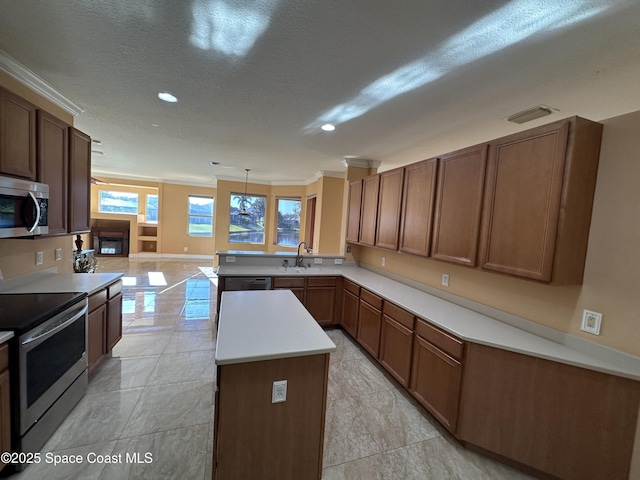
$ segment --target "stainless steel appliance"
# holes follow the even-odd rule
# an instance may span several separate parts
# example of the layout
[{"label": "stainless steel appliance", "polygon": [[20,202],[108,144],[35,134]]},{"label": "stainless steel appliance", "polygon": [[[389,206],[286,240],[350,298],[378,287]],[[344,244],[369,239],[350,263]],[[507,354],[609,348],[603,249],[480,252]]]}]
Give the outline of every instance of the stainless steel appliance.
[{"label": "stainless steel appliance", "polygon": [[0,238],[8,238],[41,235],[48,233],[48,209],[49,189],[48,185],[9,177],[0,177]]},{"label": "stainless steel appliance", "polygon": [[271,290],[271,277],[226,277],[225,282],[225,291],[254,290]]},{"label": "stainless steel appliance", "polygon": [[87,293],[49,293],[45,294],[0,294],[0,330],[13,330],[16,336],[9,341],[9,365],[11,380],[12,450],[19,452],[38,452],[85,393],[88,385],[86,345],[87,337]]}]

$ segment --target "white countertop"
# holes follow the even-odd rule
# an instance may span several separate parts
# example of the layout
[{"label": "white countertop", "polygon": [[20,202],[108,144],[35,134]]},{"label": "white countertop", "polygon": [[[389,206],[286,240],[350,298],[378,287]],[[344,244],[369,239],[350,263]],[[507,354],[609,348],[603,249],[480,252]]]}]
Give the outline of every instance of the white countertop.
[{"label": "white countertop", "polygon": [[14,337],[14,332],[10,331],[6,331],[8,332],[0,332],[0,344],[4,343],[5,342]]},{"label": "white countertop", "polygon": [[345,267],[341,266],[324,266],[300,267],[262,266],[236,266],[220,265],[216,272],[218,276],[311,276],[342,276]]},{"label": "white countertop", "polygon": [[25,282],[14,283],[8,288],[2,290],[2,293],[49,293],[72,292],[86,292],[90,295],[116,281],[123,276],[123,273],[71,273],[67,274],[49,273],[43,273],[36,275],[31,275],[25,278]]},{"label": "white countertop", "polygon": [[337,350],[335,345],[291,291],[286,290],[223,292],[219,314],[217,341],[215,357],[216,364],[224,365],[328,353]]},{"label": "white countertop", "polygon": [[[396,281],[362,268],[351,266],[311,269],[308,274],[303,271],[286,273],[279,267],[224,266],[218,272],[218,276],[234,276],[331,275],[341,275],[417,316],[428,321],[463,340],[602,372],[640,380],[640,358],[614,351],[606,358],[575,349],[521,329]],[[594,344],[594,351],[605,347]]]}]

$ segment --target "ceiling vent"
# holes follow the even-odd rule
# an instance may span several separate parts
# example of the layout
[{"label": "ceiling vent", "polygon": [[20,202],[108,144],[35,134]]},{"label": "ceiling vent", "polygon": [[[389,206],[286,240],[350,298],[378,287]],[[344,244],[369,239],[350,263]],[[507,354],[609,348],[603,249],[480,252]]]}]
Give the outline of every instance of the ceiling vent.
[{"label": "ceiling vent", "polygon": [[507,117],[507,120],[514,123],[521,124],[543,117],[549,115],[553,112],[552,108],[545,105],[538,105],[538,106],[531,108],[525,110],[511,115]]}]

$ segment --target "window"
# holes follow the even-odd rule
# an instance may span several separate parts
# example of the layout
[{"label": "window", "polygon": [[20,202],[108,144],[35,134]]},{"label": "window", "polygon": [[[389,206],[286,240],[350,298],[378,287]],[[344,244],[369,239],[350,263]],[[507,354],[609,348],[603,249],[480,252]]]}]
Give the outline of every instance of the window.
[{"label": "window", "polygon": [[188,202],[188,236],[213,236],[213,221],[214,201],[213,197],[189,195]]},{"label": "window", "polygon": [[[229,243],[247,243],[264,244],[265,240],[264,234],[266,203],[266,197],[260,196],[247,196],[240,194],[231,194],[230,205]],[[244,208],[248,215],[240,215]]]},{"label": "window", "polygon": [[150,195],[146,195],[146,223],[158,223],[158,195],[154,195],[148,194]]},{"label": "window", "polygon": [[276,198],[277,210],[277,225],[276,244],[284,246],[297,246],[299,242],[300,230],[300,222],[301,200],[293,198]]},{"label": "window", "polygon": [[138,211],[138,194],[135,193],[101,190],[99,194],[99,212],[113,213],[132,214],[137,215]]}]

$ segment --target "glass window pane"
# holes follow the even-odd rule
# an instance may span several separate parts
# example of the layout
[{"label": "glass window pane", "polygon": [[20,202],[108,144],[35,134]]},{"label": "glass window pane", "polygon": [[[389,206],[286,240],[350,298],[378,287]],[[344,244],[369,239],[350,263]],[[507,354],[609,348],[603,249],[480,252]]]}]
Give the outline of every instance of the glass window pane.
[{"label": "glass window pane", "polygon": [[277,199],[277,233],[276,244],[284,246],[297,246],[299,242],[300,219],[301,203],[300,199]]},{"label": "glass window pane", "polygon": [[[266,197],[258,196],[246,196],[239,194],[231,194],[230,206],[229,239],[229,243],[245,243],[264,244],[265,240],[264,229],[265,225]],[[240,215],[244,211],[249,215]]]},{"label": "glass window pane", "polygon": [[146,223],[158,223],[158,195],[146,195]]},{"label": "glass window pane", "polygon": [[214,201],[213,197],[194,196],[190,195],[188,201],[188,235],[193,236],[213,236],[213,219]]},{"label": "glass window pane", "polygon": [[101,190],[99,196],[99,211],[102,212],[115,213],[134,214],[138,214],[138,194],[135,193]]}]

